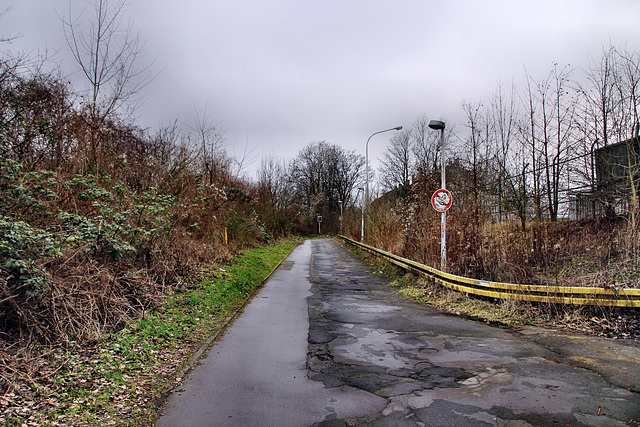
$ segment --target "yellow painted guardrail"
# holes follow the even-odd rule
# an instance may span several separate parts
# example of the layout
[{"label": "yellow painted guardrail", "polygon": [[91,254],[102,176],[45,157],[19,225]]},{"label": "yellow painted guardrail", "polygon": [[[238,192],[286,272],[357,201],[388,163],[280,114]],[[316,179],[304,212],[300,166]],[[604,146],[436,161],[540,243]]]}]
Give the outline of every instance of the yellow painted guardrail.
[{"label": "yellow painted guardrail", "polygon": [[596,287],[573,287],[512,284],[486,281],[468,278],[446,273],[436,269],[356,241],[344,236],[337,236],[352,245],[384,258],[388,261],[402,268],[429,278],[441,285],[459,291],[475,295],[500,299],[578,305],[594,305],[635,308],[640,308],[640,289],[623,288],[619,289]]}]

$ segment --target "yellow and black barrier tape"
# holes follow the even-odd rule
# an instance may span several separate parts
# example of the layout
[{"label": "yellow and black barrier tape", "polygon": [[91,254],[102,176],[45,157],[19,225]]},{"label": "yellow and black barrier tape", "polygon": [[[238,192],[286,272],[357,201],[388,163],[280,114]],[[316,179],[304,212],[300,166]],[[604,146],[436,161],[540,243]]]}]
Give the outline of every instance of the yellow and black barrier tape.
[{"label": "yellow and black barrier tape", "polygon": [[352,245],[384,258],[388,261],[402,268],[432,279],[440,285],[459,291],[475,295],[499,299],[575,305],[596,305],[617,307],[640,308],[640,289],[621,288],[585,287],[573,287],[538,285],[527,285],[493,282],[468,278],[447,273],[436,269],[356,241],[344,236],[338,237]]}]

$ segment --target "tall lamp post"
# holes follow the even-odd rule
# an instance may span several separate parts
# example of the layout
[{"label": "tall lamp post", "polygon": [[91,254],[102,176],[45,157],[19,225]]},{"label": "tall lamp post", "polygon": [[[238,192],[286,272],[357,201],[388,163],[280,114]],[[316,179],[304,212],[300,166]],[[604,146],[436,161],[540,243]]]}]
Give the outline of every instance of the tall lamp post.
[{"label": "tall lamp post", "polygon": [[[361,240],[359,241],[363,242],[364,232],[364,198],[361,200],[363,200],[361,212]],[[362,187],[358,187],[358,191],[356,195],[356,201],[361,191],[364,191]]]},{"label": "tall lamp post", "polygon": [[364,242],[364,229],[365,225],[364,218],[364,211],[369,203],[369,171],[368,152],[368,148],[369,142],[373,136],[382,133],[394,130],[398,131],[402,129],[402,126],[398,126],[396,127],[390,128],[373,133],[368,139],[366,145],[366,188],[365,203],[363,208],[362,219],[361,242]]},{"label": "tall lamp post", "polygon": [[[446,184],[444,140],[444,135],[445,123],[437,120],[431,120],[428,126],[432,129],[441,131],[441,189],[446,191]],[[446,209],[441,212],[441,270],[446,272]]]}]

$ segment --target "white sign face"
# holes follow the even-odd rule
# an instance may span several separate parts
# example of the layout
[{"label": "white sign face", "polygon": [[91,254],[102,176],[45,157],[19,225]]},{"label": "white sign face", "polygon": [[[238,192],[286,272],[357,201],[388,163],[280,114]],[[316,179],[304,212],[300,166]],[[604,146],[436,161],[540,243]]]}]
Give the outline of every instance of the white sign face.
[{"label": "white sign face", "polygon": [[431,201],[433,208],[438,212],[445,212],[451,207],[452,203],[452,195],[448,190],[444,189],[440,189],[433,193]]}]

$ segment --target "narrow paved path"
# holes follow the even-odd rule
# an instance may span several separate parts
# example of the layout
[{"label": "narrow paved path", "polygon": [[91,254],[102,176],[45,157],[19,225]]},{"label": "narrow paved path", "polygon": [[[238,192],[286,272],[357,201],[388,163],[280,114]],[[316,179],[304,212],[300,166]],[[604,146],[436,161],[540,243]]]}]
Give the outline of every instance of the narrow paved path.
[{"label": "narrow paved path", "polygon": [[307,298],[310,294],[309,274],[313,242],[307,241],[298,247],[258,294],[219,342],[214,345],[206,358],[175,391],[168,401],[157,426],[193,427],[218,426],[305,426],[330,418],[345,418],[363,416],[371,412],[381,411],[386,405],[385,399],[352,387],[328,389],[320,382],[309,380],[306,369],[307,341],[309,328]]},{"label": "narrow paved path", "polygon": [[373,274],[373,270],[331,240],[306,241],[296,250],[210,353],[169,400],[158,426],[307,426],[311,425],[434,426],[607,426],[640,425],[640,398],[638,393],[613,385],[595,372],[565,363],[561,354],[549,350],[518,333],[447,315],[398,297],[385,276]]}]

